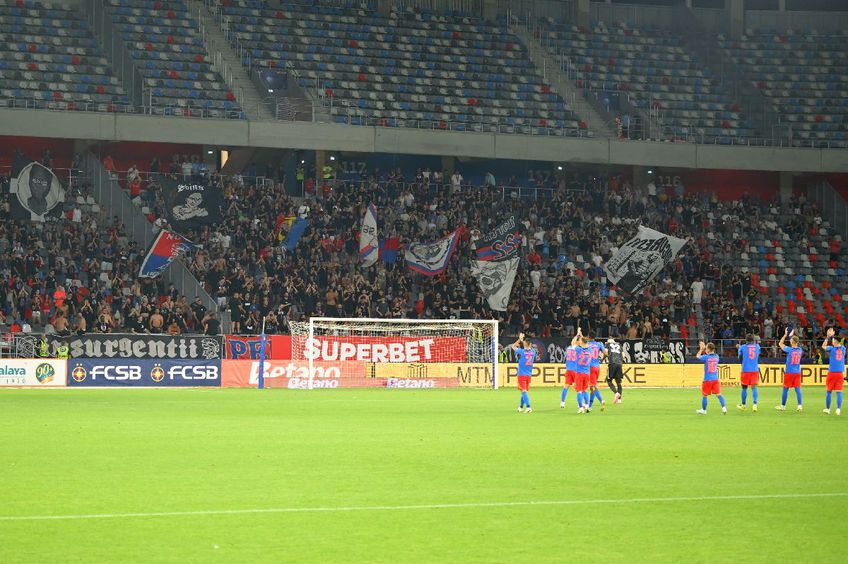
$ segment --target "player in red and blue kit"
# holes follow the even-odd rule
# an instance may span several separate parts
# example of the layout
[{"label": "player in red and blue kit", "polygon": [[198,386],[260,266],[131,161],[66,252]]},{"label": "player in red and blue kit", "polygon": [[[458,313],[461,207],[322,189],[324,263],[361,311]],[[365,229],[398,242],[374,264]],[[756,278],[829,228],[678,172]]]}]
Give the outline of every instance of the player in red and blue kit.
[{"label": "player in red and blue kit", "polygon": [[718,375],[719,355],[715,354],[715,347],[713,343],[705,343],[701,340],[697,358],[704,362],[704,378],[702,384],[702,407],[695,413],[706,415],[707,411],[708,397],[711,395],[716,395],[722,409],[723,414],[727,413],[726,403],[721,393],[720,385]]},{"label": "player in red and blue kit", "polygon": [[596,397],[601,404],[601,412],[605,411],[605,404],[598,388],[598,383],[602,358],[606,354],[604,345],[598,341],[592,340],[590,336],[587,336],[588,342],[588,346],[591,351],[591,355],[589,389],[590,396],[588,409],[590,412]]},{"label": "player in red and blue kit", "polygon": [[830,415],[832,393],[836,391],[836,398],[837,402],[836,411],[836,415],[841,415],[841,409],[843,397],[843,380],[845,372],[845,361],[846,347],[841,344],[835,336],[835,332],[832,328],[828,330],[826,338],[822,345],[823,350],[829,354],[829,367],[826,384],[826,407],[823,412]]},{"label": "player in red and blue kit", "polygon": [[[775,407],[778,411],[784,411],[787,401],[789,388],[794,388],[796,393],[797,403],[797,411],[802,411],[801,374],[801,368],[800,366],[803,355],[803,350],[800,346],[800,340],[794,333],[787,328],[779,343],[780,349],[787,354],[787,357],[783,381],[783,388],[782,392],[781,405]],[[785,346],[786,337],[790,337],[790,341],[791,347]]]},{"label": "player in red and blue kit", "polygon": [[738,354],[741,359],[742,364],[741,371],[741,403],[736,407],[741,410],[746,410],[746,404],[748,392],[748,387],[751,387],[752,397],[752,411],[757,412],[759,373],[759,359],[761,351],[761,347],[756,341],[756,335],[750,334],[747,338],[747,343],[738,347]]},{"label": "player in red and blue kit", "polygon": [[533,364],[536,358],[536,350],[529,345],[525,338],[524,333],[520,333],[518,339],[512,346],[517,356],[517,373],[518,387],[521,393],[520,405],[518,409],[520,413],[526,406],[525,413],[532,413],[529,397],[529,389],[533,368]]},{"label": "player in red and blue kit", "polygon": [[[566,369],[565,382],[561,394],[561,408],[564,408],[567,395],[569,388],[574,385],[576,378],[576,370],[577,354],[576,347],[570,344],[566,349]],[[578,407],[580,406],[578,397]]]},{"label": "player in red and blue kit", "polygon": [[577,395],[579,408],[577,413],[588,413],[589,395],[587,391],[590,377],[591,350],[588,346],[588,340],[582,334],[579,327],[577,334],[572,340],[572,345],[575,349],[577,356],[575,367],[575,388]]}]

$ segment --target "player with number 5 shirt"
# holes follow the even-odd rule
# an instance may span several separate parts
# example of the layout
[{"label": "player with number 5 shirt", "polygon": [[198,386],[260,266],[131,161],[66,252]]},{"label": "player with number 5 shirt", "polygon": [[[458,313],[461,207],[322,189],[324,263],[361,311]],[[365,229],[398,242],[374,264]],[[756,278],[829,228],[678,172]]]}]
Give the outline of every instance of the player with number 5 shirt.
[{"label": "player with number 5 shirt", "polygon": [[738,347],[738,354],[742,361],[741,374],[741,404],[737,405],[737,408],[743,411],[747,409],[746,405],[748,393],[748,387],[751,387],[752,395],[752,411],[757,412],[759,373],[759,360],[761,349],[760,345],[756,341],[755,335],[751,334],[747,336],[747,343]]},{"label": "player with number 5 shirt", "polygon": [[721,392],[718,374],[719,355],[715,353],[715,345],[712,343],[705,344],[702,340],[699,344],[699,351],[696,357],[704,363],[704,377],[702,385],[702,407],[695,412],[701,415],[706,415],[707,411],[708,399],[709,395],[716,395],[721,407],[723,414],[727,414],[726,402]]}]

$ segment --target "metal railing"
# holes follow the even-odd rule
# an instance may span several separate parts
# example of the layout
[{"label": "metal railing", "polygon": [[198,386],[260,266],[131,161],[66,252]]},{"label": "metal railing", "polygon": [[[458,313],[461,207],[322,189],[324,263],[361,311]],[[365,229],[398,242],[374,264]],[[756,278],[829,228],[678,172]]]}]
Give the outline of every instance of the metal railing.
[{"label": "metal railing", "polygon": [[142,105],[120,102],[87,102],[44,100],[29,98],[0,98],[0,108],[49,110],[53,111],[74,112],[87,112],[144,115],[163,117],[169,117],[240,120],[246,119],[243,111],[239,110],[213,109],[189,105],[157,104],[155,99],[146,92],[145,95],[150,103]]}]

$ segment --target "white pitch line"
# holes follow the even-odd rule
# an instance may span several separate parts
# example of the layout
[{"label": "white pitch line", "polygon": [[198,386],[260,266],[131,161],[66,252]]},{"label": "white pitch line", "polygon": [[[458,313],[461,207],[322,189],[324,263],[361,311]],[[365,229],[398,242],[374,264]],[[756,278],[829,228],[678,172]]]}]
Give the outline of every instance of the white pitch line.
[{"label": "white pitch line", "polygon": [[848,497],[848,492],[833,492],[831,493],[810,493],[710,496],[637,498],[621,499],[557,500],[498,502],[449,503],[439,504],[355,506],[267,508],[237,509],[130,513],[23,516],[0,516],[0,522],[21,521],[50,521],[55,520],[108,519],[194,516],[217,516],[255,514],[276,514],[299,513],[394,511],[481,508],[587,505],[619,504],[623,505],[636,504],[722,501],[793,499]]}]

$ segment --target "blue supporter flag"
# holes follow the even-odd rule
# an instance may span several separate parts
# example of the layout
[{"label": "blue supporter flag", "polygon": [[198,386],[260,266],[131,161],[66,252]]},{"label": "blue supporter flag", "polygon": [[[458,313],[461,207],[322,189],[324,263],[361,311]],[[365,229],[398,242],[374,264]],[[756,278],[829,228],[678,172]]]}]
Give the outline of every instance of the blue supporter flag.
[{"label": "blue supporter flag", "polygon": [[299,217],[293,223],[283,244],[283,247],[289,252],[293,251],[308,226],[308,220]]}]

